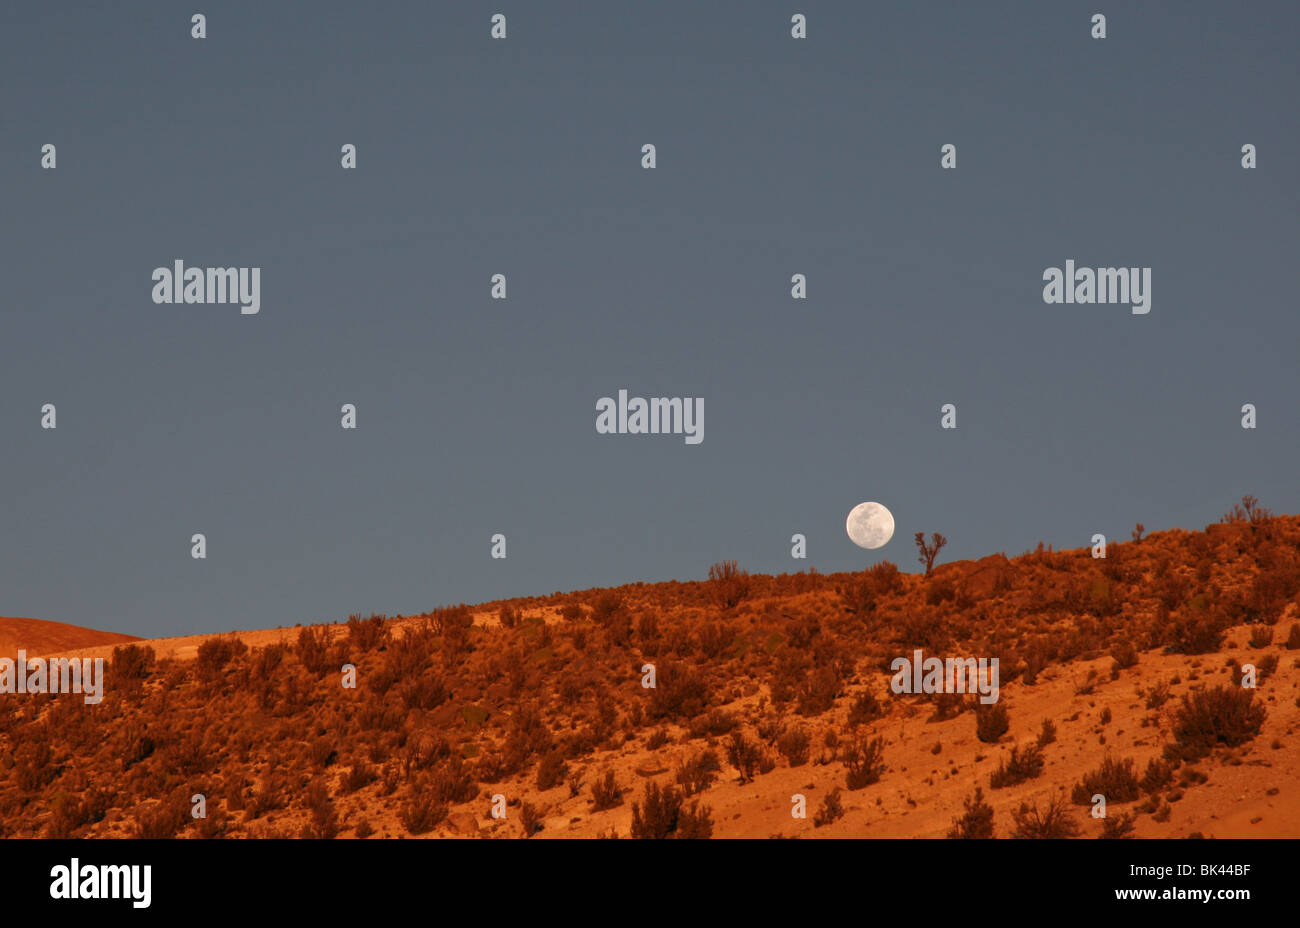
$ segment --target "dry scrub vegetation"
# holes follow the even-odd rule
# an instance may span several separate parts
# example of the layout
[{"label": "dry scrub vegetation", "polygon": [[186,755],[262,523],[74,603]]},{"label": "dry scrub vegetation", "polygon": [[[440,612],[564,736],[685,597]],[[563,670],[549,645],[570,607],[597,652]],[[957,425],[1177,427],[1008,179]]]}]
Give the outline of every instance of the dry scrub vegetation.
[{"label": "dry scrub vegetation", "polygon": [[[157,659],[149,645],[118,647],[111,657],[104,702],[93,707],[67,696],[5,697],[0,710],[0,833],[21,836],[275,836],[460,835],[690,838],[726,835],[931,834],[958,837],[1125,837],[1169,821],[1173,804],[1230,770],[1295,745],[1297,657],[1300,646],[1300,517],[1273,517],[1249,500],[1205,532],[1168,531],[1109,545],[1105,560],[1083,548],[926,566],[930,576],[903,573],[888,561],[854,574],[748,575],[731,562],[713,566],[708,581],[646,584],[448,608],[413,617],[353,616],[345,623],[301,628],[294,643],[250,648],[235,634],[205,640],[193,660]],[[919,647],[927,654],[999,657],[1003,700],[989,709],[964,696],[902,696],[889,691],[890,661]],[[1258,668],[1258,690],[1242,689],[1234,647]],[[1100,823],[1087,814],[1094,793],[1116,808]],[[807,820],[791,819],[791,794],[808,792]],[[356,688],[341,686],[344,665],[355,666]],[[655,666],[656,687],[641,685],[647,663]],[[192,816],[196,793],[204,797],[206,817]],[[1046,708],[1052,686],[1066,695]]]}]

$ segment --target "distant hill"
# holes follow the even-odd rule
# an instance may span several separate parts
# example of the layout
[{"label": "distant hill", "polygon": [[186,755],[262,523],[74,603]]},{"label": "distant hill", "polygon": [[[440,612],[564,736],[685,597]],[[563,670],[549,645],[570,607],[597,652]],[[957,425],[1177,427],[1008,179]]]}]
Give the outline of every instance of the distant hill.
[{"label": "distant hill", "polygon": [[0,617],[0,657],[16,658],[18,650],[23,650],[29,658],[37,656],[96,646],[119,645],[139,640],[134,636],[97,630],[60,622],[20,617]]}]

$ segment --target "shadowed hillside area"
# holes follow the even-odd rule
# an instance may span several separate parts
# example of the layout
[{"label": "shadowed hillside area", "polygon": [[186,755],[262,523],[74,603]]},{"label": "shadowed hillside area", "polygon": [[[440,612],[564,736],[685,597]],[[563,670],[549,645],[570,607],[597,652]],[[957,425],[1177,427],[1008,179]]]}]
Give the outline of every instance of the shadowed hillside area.
[{"label": "shadowed hillside area", "polygon": [[[1274,516],[1249,498],[1205,531],[1169,530],[1110,542],[1102,559],[1087,547],[934,565],[929,577],[884,562],[860,573],[749,575],[733,564],[714,565],[706,581],[641,584],[433,610],[421,616],[353,616],[344,623],[125,645],[0,619],[0,650],[108,658],[104,700],[88,705],[77,695],[0,695],[0,827],[7,836],[282,837],[453,836],[528,837],[1300,837],[1300,516]],[[994,704],[967,693],[895,693],[891,663],[919,650],[926,656],[998,659],[1000,691]]]}]

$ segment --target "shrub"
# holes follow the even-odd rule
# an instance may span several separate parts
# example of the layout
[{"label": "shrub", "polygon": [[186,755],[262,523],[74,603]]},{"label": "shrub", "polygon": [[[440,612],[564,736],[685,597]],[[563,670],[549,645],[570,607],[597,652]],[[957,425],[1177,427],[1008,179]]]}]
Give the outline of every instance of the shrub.
[{"label": "shrub", "polygon": [[408,741],[402,755],[403,775],[409,779],[421,772],[432,769],[436,764],[451,755],[451,746],[445,738],[428,735],[420,735]]},{"label": "shrub", "polygon": [[869,740],[863,734],[844,744],[841,755],[847,768],[846,785],[849,790],[857,790],[878,781],[885,768],[883,761],[883,739],[879,737]]},{"label": "shrub", "polygon": [[133,644],[114,648],[109,663],[109,670],[115,683],[124,683],[128,681],[140,680],[148,676],[157,660],[153,647]]},{"label": "shrub", "polygon": [[777,748],[786,758],[791,767],[801,766],[808,761],[811,738],[807,729],[800,725],[783,733],[777,740]]},{"label": "shrub", "polygon": [[1300,624],[1292,623],[1288,637],[1285,643],[1285,647],[1289,650],[1293,650],[1300,649]]},{"label": "shrub", "polygon": [[288,785],[285,773],[273,771],[265,777],[260,785],[259,789],[253,794],[246,810],[246,817],[255,819],[272,811],[283,808],[287,803],[285,795]]},{"label": "shrub", "polygon": [[553,749],[544,755],[538,766],[536,782],[537,788],[542,791],[551,789],[562,783],[567,772],[567,767],[562,752],[557,749]]},{"label": "shrub", "polygon": [[368,618],[363,620],[357,613],[349,616],[347,623],[348,644],[351,649],[363,652],[374,650],[379,648],[386,643],[388,636],[388,630],[386,626],[387,616],[380,614],[373,614]]},{"label": "shrub", "polygon": [[507,604],[501,606],[498,613],[499,620],[502,627],[508,629],[512,629],[518,626],[521,618],[521,612]]},{"label": "shrub", "polygon": [[987,743],[995,743],[1009,730],[1009,718],[1006,708],[1000,703],[995,703],[990,706],[982,704],[976,707],[976,715],[977,735],[980,741]]},{"label": "shrub", "polygon": [[1255,625],[1252,629],[1249,641],[1251,648],[1260,649],[1266,647],[1272,643],[1274,635],[1274,628],[1264,625]]},{"label": "shrub", "polygon": [[1036,801],[1032,806],[1024,802],[1012,814],[1015,825],[1011,837],[1021,839],[1046,839],[1076,837],[1079,833],[1079,826],[1070,815],[1064,797],[1056,796],[1049,800],[1044,809],[1040,810]]},{"label": "shrub", "polygon": [[750,589],[750,582],[748,574],[737,567],[737,562],[733,560],[712,564],[708,574],[714,600],[724,609],[732,609],[748,596]]},{"label": "shrub", "polygon": [[309,672],[318,677],[324,675],[330,668],[329,642],[331,637],[325,628],[315,628],[308,626],[302,628],[299,633],[296,646],[296,651],[299,661]]},{"label": "shrub", "polygon": [[318,738],[309,743],[308,758],[313,766],[322,768],[330,766],[337,758],[337,752],[332,741],[328,738]]},{"label": "shrub", "polygon": [[715,708],[705,714],[694,719],[689,728],[689,737],[694,738],[701,738],[709,735],[717,737],[733,731],[739,723],[735,716],[723,709]]},{"label": "shrub", "polygon": [[1133,836],[1135,818],[1131,812],[1125,812],[1116,817],[1108,816],[1103,820],[1103,829],[1100,837],[1104,839],[1111,839],[1132,838]]},{"label": "shrub", "polygon": [[602,811],[616,807],[623,803],[622,790],[618,787],[613,770],[607,770],[603,778],[593,781],[592,792],[594,802],[593,811]]},{"label": "shrub", "polygon": [[1278,654],[1270,654],[1266,656],[1261,657],[1257,663],[1258,679],[1262,681],[1273,674],[1276,670],[1279,658]]},{"label": "shrub", "polygon": [[191,731],[165,746],[161,752],[167,765],[174,771],[187,775],[194,775],[208,771],[217,763],[211,749],[204,743],[201,731]]},{"label": "shrub", "polygon": [[[200,677],[205,680],[215,680],[236,654],[236,639],[225,637],[206,638],[198,647],[196,659],[196,669]],[[245,652],[247,649],[242,642],[237,642]]]},{"label": "shrub", "polygon": [[416,678],[407,680],[399,684],[397,693],[407,709],[418,709],[426,711],[436,708],[444,703],[450,695],[443,678],[437,674],[427,673]]},{"label": "shrub", "polygon": [[452,803],[467,802],[477,797],[478,789],[472,770],[465,763],[460,754],[452,754],[434,768],[428,787],[436,799],[443,803]]},{"label": "shrub", "polygon": [[928,720],[932,722],[941,721],[956,717],[965,707],[961,694],[942,692],[934,695],[933,701],[934,709]]},{"label": "shrub", "polygon": [[615,617],[624,611],[624,602],[617,592],[611,590],[601,591],[592,604],[591,618],[597,624],[603,626],[609,625]]},{"label": "shrub", "polygon": [[52,751],[47,740],[27,741],[18,748],[14,756],[15,780],[20,790],[26,792],[37,792],[57,778],[62,771],[60,767],[54,764]]},{"label": "shrub", "polygon": [[1044,764],[1041,748],[1035,745],[1022,748],[1016,746],[992,774],[990,780],[990,786],[995,789],[1016,785],[1039,776],[1042,772]]},{"label": "shrub", "polygon": [[886,560],[882,560],[868,569],[868,574],[875,588],[877,595],[882,596],[894,594],[902,591],[904,586],[903,578],[896,564]]},{"label": "shrub", "polygon": [[253,680],[263,682],[270,682],[278,670],[289,650],[288,646],[282,642],[277,642],[256,650],[250,675]]},{"label": "shrub", "polygon": [[433,796],[426,793],[418,792],[403,805],[398,817],[403,825],[411,834],[424,834],[429,832],[445,819],[448,813],[448,807],[436,801]]},{"label": "shrub", "polygon": [[687,796],[695,795],[709,788],[720,771],[721,767],[718,757],[712,750],[704,750],[679,765],[676,778]]},{"label": "shrub", "polygon": [[954,839],[983,839],[992,838],[994,834],[993,823],[994,812],[991,806],[984,802],[982,788],[977,787],[973,795],[964,800],[964,814],[954,819],[948,837]]},{"label": "shrub", "polygon": [[340,790],[345,793],[353,793],[365,787],[375,780],[377,775],[373,768],[368,765],[363,761],[359,761],[351,766],[349,770],[340,780]]},{"label": "shrub", "polygon": [[529,701],[519,705],[511,720],[504,747],[504,764],[506,772],[511,773],[522,770],[534,753],[543,753],[549,749],[553,740],[552,736],[536,706]]},{"label": "shrub", "polygon": [[1175,759],[1194,760],[1204,756],[1219,745],[1235,747],[1258,735],[1266,714],[1264,707],[1254,704],[1254,691],[1246,688],[1217,686],[1213,689],[1202,689],[1183,696],[1181,706],[1175,716],[1172,733],[1175,741],[1173,752]]},{"label": "shrub", "polygon": [[1116,667],[1120,669],[1127,669],[1136,665],[1138,661],[1138,653],[1134,644],[1129,639],[1123,639],[1111,647],[1110,654]]},{"label": "shrub", "polygon": [[684,806],[684,797],[676,788],[669,786],[661,788],[652,780],[646,785],[643,803],[633,803],[633,816],[630,836],[637,839],[698,838],[710,838],[712,833],[711,809],[694,801],[689,808]]},{"label": "shrub", "polygon": [[637,621],[637,635],[639,639],[642,652],[652,656],[658,653],[660,636],[660,630],[657,617],[652,613],[644,613]]},{"label": "shrub", "polygon": [[1170,688],[1169,683],[1162,681],[1150,688],[1145,695],[1145,707],[1148,709],[1156,709],[1162,706],[1167,700],[1170,694]]},{"label": "shrub", "polygon": [[734,632],[726,626],[712,622],[708,622],[701,626],[697,632],[701,652],[708,658],[715,659],[731,646],[735,636]]},{"label": "shrub", "polygon": [[1253,525],[1267,523],[1273,515],[1271,510],[1259,505],[1259,500],[1252,495],[1248,494],[1243,496],[1240,503],[1234,504],[1233,508],[1221,518],[1220,522],[1224,524],[1241,523],[1247,523]]},{"label": "shrub", "polygon": [[805,716],[819,715],[831,709],[841,690],[841,682],[839,674],[833,666],[823,665],[804,676],[798,689],[798,712]]},{"label": "shrub", "polygon": [[1036,742],[1037,746],[1041,748],[1056,741],[1057,737],[1057,729],[1055,723],[1048,719],[1043,719],[1041,730]]},{"label": "shrub", "polygon": [[1155,794],[1172,780],[1173,774],[1173,765],[1163,759],[1153,758],[1149,762],[1139,782],[1140,788],[1149,794]]},{"label": "shrub", "polygon": [[885,710],[872,690],[867,689],[857,695],[850,707],[848,718],[849,726],[854,727],[868,723],[883,716]]},{"label": "shrub", "polygon": [[932,582],[926,592],[926,601],[928,605],[937,606],[956,598],[956,585],[949,579],[939,579]]},{"label": "shrub", "polygon": [[732,735],[727,747],[728,760],[737,770],[740,776],[740,783],[746,783],[752,781],[753,777],[763,758],[763,751],[758,744],[749,741],[737,730]]},{"label": "shrub", "polygon": [[821,827],[832,823],[844,815],[844,809],[840,798],[841,794],[840,788],[837,786],[828,794],[824,798],[818,810],[814,816],[814,827]]},{"label": "shrub", "polygon": [[869,575],[853,575],[843,584],[837,585],[836,592],[845,611],[858,616],[866,616],[876,609],[876,587]]},{"label": "shrub", "polygon": [[52,804],[53,812],[46,836],[54,838],[71,838],[76,830],[86,825],[97,823],[103,819],[111,804],[111,796],[103,790],[93,788],[86,791],[83,797],[79,798],[61,790],[55,795]]},{"label": "shrub", "polygon": [[338,815],[324,782],[318,778],[309,784],[306,794],[306,803],[311,815],[309,827],[306,831],[306,835],[312,838],[329,839],[336,837],[340,829]]},{"label": "shrub", "polygon": [[1121,763],[1107,757],[1099,768],[1085,775],[1080,783],[1076,784],[1070,797],[1075,804],[1086,805],[1091,804],[1093,795],[1100,794],[1105,797],[1107,803],[1132,801],[1140,798],[1140,789],[1132,758],[1125,758]]},{"label": "shrub", "polygon": [[949,623],[942,611],[932,608],[918,608],[903,615],[896,625],[895,642],[906,650],[919,649],[929,652],[940,652],[948,646],[951,638]]},{"label": "shrub", "polygon": [[171,839],[180,831],[188,817],[188,804],[183,794],[178,793],[161,801],[153,802],[140,807],[135,814],[135,836],[142,839]]},{"label": "shrub", "polygon": [[704,711],[706,699],[706,686],[703,678],[697,670],[685,664],[664,662],[658,669],[654,688],[651,692],[647,713],[651,719],[669,718],[673,717],[690,719]]},{"label": "shrub", "polygon": [[1022,679],[1025,685],[1032,686],[1036,684],[1038,675],[1042,670],[1045,664],[1045,658],[1040,652],[1034,651],[1025,656],[1026,667],[1022,675]]},{"label": "shrub", "polygon": [[521,804],[521,818],[525,837],[530,837],[542,829],[543,824],[540,812],[532,803],[526,801]]},{"label": "shrub", "polygon": [[[469,607],[462,603],[454,606],[435,609],[430,615],[430,622],[433,629],[441,638],[444,661],[454,663],[469,646],[469,634],[473,625],[474,617]],[[547,633],[548,627],[543,625],[543,637]]]},{"label": "shrub", "polygon": [[1182,616],[1175,620],[1170,631],[1166,648],[1168,652],[1189,655],[1196,655],[1217,652],[1222,645],[1225,632],[1221,619],[1204,611],[1199,611]]}]

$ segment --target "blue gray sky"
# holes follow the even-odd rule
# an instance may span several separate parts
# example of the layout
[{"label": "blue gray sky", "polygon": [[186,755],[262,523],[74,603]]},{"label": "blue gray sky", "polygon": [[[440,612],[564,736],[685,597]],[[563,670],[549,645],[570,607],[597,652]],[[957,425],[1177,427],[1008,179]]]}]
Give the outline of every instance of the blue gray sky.
[{"label": "blue gray sky", "polygon": [[[0,327],[0,611],[153,636],[334,620],[356,611],[419,612],[437,605],[642,581],[701,579],[722,558],[760,572],[855,570],[883,558],[915,570],[914,531],[945,533],[944,560],[1126,537],[1133,526],[1203,528],[1248,492],[1278,511],[1300,511],[1297,305],[1296,3],[561,2],[80,4],[10,0],[0,13],[0,240],[5,286]],[[260,266],[261,313],[243,316],[234,305],[154,305],[151,272],[179,258],[192,266]],[[618,392],[705,398],[705,438],[597,435],[595,401]],[[1133,316],[1126,305],[1045,305],[1042,272],[1065,263],[1152,267],[1151,313]],[[898,532],[880,551],[856,549],[843,530],[848,509],[866,499],[889,506]],[[358,430],[339,428],[341,404],[357,404]],[[508,39],[489,38],[489,16],[507,14]],[[808,39],[789,38],[794,11],[808,14]],[[941,144],[957,145],[958,169],[940,170]],[[508,300],[488,298],[494,273],[508,276]],[[808,275],[808,300],[790,299],[793,273]],[[808,536],[808,561],[789,557],[794,532]],[[939,429],[942,404],[957,405],[958,429]],[[207,14],[207,39],[189,38],[194,11]],[[1239,427],[1244,402],[1258,406],[1258,429]],[[1106,13],[1108,38],[1090,38],[1090,16]],[[42,404],[56,404],[58,429],[40,429]],[[190,558],[193,533],[208,536],[207,560]],[[340,168],[342,144],[357,145],[358,169]],[[57,145],[57,169],[40,169],[43,144]],[[1241,169],[1244,143],[1257,145],[1258,169]],[[507,559],[489,557],[496,532],[507,535]],[[657,145],[657,168],[640,168],[644,143]]]}]

